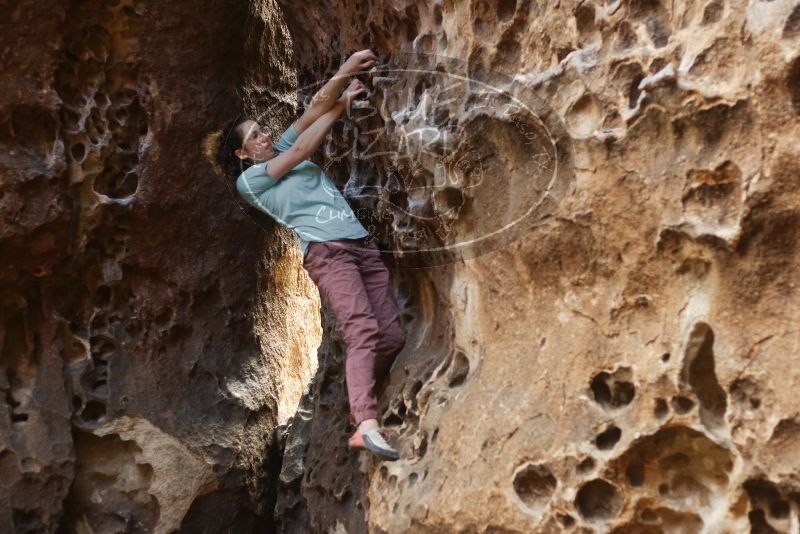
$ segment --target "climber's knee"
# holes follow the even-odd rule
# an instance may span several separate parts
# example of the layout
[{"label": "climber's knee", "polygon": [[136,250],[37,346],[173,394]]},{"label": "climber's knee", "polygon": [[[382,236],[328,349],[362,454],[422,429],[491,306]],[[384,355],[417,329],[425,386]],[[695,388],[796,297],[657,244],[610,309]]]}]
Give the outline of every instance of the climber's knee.
[{"label": "climber's knee", "polygon": [[356,320],[348,320],[342,326],[343,339],[345,343],[348,353],[353,352],[370,352],[378,350],[382,340],[382,336],[378,324],[374,318],[368,317],[362,317]]},{"label": "climber's knee", "polygon": [[395,323],[384,332],[384,340],[386,352],[390,354],[395,355],[401,351],[405,344],[406,340],[406,336],[402,329],[396,321]]}]

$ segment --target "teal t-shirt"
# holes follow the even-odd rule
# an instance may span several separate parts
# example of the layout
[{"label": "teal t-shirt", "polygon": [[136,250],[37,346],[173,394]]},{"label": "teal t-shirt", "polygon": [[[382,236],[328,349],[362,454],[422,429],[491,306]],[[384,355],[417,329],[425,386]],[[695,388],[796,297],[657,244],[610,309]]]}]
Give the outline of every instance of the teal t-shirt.
[{"label": "teal t-shirt", "polygon": [[[309,242],[319,242],[341,239],[366,237],[368,233],[355,216],[352,209],[337,188],[315,163],[305,159],[279,179],[272,178],[266,171],[267,161],[256,164],[241,172],[236,182],[237,191],[248,203],[265,212],[284,226],[293,230],[299,236],[302,253],[306,254]],[[292,123],[274,145],[275,152],[280,153],[290,148],[297,139],[298,135]]]}]

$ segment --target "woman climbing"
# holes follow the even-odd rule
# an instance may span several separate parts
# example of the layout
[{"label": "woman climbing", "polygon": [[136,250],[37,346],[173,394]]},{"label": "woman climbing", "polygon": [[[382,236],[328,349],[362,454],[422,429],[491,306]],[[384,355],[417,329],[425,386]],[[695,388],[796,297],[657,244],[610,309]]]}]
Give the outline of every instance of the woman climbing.
[{"label": "woman climbing", "polygon": [[392,461],[399,455],[387,442],[378,424],[376,391],[388,376],[392,362],[405,343],[405,335],[400,326],[388,271],[381,260],[377,246],[368,239],[368,232],[359,222],[345,199],[319,166],[308,160],[320,145],[341,114],[366,87],[355,78],[342,93],[344,85],[351,76],[375,65],[378,59],[371,50],[361,50],[347,59],[336,74],[315,95],[302,116],[289,126],[275,143],[255,120],[234,120],[217,133],[213,143],[216,161],[231,179],[236,178],[236,189],[245,200],[297,234],[303,254],[303,265],[334,313],[342,330],[346,348],[345,371],[351,418],[358,426],[347,442],[350,448],[364,448]]}]

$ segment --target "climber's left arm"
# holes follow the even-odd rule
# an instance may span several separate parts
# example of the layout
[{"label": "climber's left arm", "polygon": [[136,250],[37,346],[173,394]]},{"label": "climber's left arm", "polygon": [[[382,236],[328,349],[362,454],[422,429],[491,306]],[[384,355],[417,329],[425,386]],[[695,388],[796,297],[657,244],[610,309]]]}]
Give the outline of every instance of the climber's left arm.
[{"label": "climber's left arm", "polygon": [[368,48],[351,55],[342,65],[337,72],[311,99],[311,103],[300,118],[293,123],[298,135],[325,113],[330,110],[340,96],[349,78],[360,71],[374,66],[377,62],[377,56]]}]

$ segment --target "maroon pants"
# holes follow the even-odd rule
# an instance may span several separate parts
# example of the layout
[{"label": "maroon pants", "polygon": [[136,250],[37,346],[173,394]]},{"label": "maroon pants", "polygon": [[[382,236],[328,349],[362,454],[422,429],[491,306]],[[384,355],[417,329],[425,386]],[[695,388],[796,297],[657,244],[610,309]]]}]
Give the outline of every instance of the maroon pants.
[{"label": "maroon pants", "polygon": [[377,402],[375,386],[387,377],[392,363],[405,343],[405,335],[400,326],[397,307],[391,285],[389,273],[382,261],[377,246],[362,239],[345,239],[332,241],[309,243],[303,265],[319,289],[322,298],[334,313],[342,331],[346,347],[345,372],[350,409],[357,423],[366,419],[377,418]]}]

